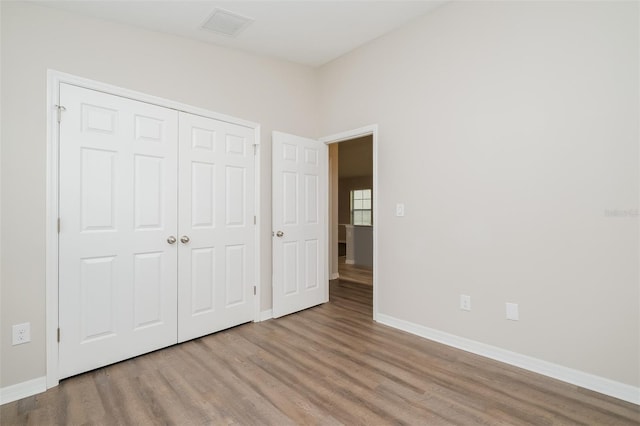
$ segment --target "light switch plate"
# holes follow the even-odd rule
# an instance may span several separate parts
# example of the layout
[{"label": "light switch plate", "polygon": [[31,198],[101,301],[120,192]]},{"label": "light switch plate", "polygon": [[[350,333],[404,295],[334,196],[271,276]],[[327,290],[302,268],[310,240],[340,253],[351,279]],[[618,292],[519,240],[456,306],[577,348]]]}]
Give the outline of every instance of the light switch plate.
[{"label": "light switch plate", "polygon": [[511,303],[507,302],[506,305],[506,319],[511,320],[518,321],[519,319],[519,315],[518,304],[516,303]]},{"label": "light switch plate", "polygon": [[471,309],[471,299],[469,295],[460,295],[460,309],[463,310],[470,311]]}]

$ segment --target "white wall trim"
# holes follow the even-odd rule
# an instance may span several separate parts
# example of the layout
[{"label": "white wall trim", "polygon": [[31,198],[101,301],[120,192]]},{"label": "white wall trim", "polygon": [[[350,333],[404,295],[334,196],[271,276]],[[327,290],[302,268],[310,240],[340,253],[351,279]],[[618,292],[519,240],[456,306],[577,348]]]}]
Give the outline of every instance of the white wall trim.
[{"label": "white wall trim", "polygon": [[378,128],[377,124],[375,125],[370,125],[351,130],[346,131],[323,137],[319,139],[322,142],[329,144],[336,143],[361,137],[376,134]]},{"label": "white wall trim", "polygon": [[260,313],[260,317],[259,321],[265,321],[273,318],[273,313],[272,309],[267,309],[269,310],[265,310]]},{"label": "white wall trim", "polygon": [[58,372],[58,345],[57,338],[58,316],[58,244],[57,221],[59,211],[58,200],[58,181],[59,171],[58,167],[59,137],[58,128],[56,124],[55,105],[59,103],[59,92],[60,84],[65,78],[63,74],[48,69],[47,76],[47,102],[46,106],[47,144],[46,217],[46,273],[45,278],[46,300],[46,324],[45,328],[46,350],[46,388],[57,386],[59,381]]},{"label": "white wall trim", "polygon": [[339,273],[334,273],[332,274],[330,279],[332,280],[339,279]]},{"label": "white wall trim", "polygon": [[261,138],[260,140],[261,130],[260,125],[254,126],[254,142],[255,146],[254,165],[254,214],[256,218],[255,229],[254,264],[254,279],[256,290],[254,297],[254,322],[261,321],[261,243],[260,231],[261,227],[261,180],[260,176],[261,154]]},{"label": "white wall trim", "polygon": [[0,405],[8,403],[46,391],[47,387],[47,378],[43,376],[38,378],[30,380],[6,387],[0,389]]},{"label": "white wall trim", "polygon": [[[58,190],[58,162],[59,138],[55,105],[59,103],[59,90],[61,82],[81,87],[193,114],[254,129],[255,142],[258,146],[255,163],[255,195],[257,223],[255,229],[256,254],[260,253],[260,167],[260,124],[166,99],[61,72],[49,69],[47,73],[47,161],[46,204],[46,326],[46,388],[50,388],[58,385],[58,345],[57,338],[58,316],[58,244],[57,221],[59,209]],[[261,318],[260,307],[260,256],[256,255],[255,263],[255,277],[256,293],[254,313],[254,320]]]},{"label": "white wall trim", "polygon": [[434,341],[469,352],[540,374],[616,398],[629,402],[640,405],[640,388],[618,382],[602,377],[531,357],[490,345],[430,328],[384,314],[378,313],[377,322]]},{"label": "white wall trim", "polygon": [[[373,319],[377,321],[378,315],[378,303],[379,285],[381,284],[378,279],[378,270],[379,266],[378,257],[378,237],[380,226],[378,210],[378,149],[378,125],[374,124],[320,138],[319,140],[327,144],[336,143],[364,136],[372,135],[373,165],[373,201],[372,212],[376,222],[373,228]],[[327,267],[329,263],[328,258]]]}]

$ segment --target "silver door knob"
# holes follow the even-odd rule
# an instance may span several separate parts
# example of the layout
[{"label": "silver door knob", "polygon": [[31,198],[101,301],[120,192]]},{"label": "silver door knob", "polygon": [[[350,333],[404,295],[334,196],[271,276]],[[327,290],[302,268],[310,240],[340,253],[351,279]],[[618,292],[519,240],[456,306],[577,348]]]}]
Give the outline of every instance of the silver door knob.
[{"label": "silver door knob", "polygon": [[189,237],[185,235],[185,236],[180,237],[180,239],[181,243],[186,244],[190,242],[190,238]]},{"label": "silver door knob", "polygon": [[176,237],[172,236],[170,236],[167,238],[167,242],[170,244],[172,244],[176,243],[177,240]]},{"label": "silver door knob", "polygon": [[282,237],[284,236],[284,232],[282,231],[277,231],[276,236],[281,238]]}]

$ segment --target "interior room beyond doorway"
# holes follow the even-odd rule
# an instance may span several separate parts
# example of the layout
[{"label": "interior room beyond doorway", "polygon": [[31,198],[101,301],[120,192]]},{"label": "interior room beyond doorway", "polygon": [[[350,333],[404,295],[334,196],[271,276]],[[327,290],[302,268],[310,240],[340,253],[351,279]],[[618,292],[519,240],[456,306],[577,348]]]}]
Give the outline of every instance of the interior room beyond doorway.
[{"label": "interior room beyond doorway", "polygon": [[367,135],[335,144],[333,155],[337,160],[337,179],[331,180],[337,183],[337,220],[333,226],[337,226],[337,247],[333,248],[338,257],[338,270],[336,275],[340,280],[369,285],[373,285],[372,273],[373,265],[373,228],[374,224],[373,209],[373,135]]}]

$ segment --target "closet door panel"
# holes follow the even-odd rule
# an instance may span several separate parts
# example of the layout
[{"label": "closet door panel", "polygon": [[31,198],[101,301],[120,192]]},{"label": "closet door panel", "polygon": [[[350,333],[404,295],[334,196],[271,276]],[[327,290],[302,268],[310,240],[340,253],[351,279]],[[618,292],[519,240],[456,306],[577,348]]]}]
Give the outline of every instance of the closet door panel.
[{"label": "closet door panel", "polygon": [[178,256],[179,267],[178,310],[179,321],[178,339],[181,342],[253,320],[254,251],[255,226],[254,221],[254,138],[253,129],[186,113],[180,113],[179,156],[180,183],[179,196],[179,232],[181,237]]},{"label": "closet door panel", "polygon": [[59,237],[59,325],[61,332],[59,351],[59,377],[63,378],[174,344],[177,338],[177,247],[168,243],[167,238],[177,232],[177,171],[178,113],[172,110],[67,84],[60,84],[60,103],[66,108],[60,124],[60,166],[59,187],[61,227]]}]

